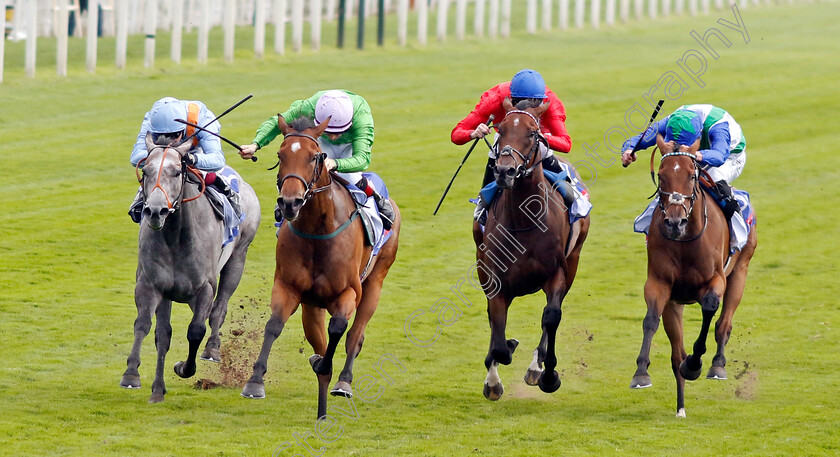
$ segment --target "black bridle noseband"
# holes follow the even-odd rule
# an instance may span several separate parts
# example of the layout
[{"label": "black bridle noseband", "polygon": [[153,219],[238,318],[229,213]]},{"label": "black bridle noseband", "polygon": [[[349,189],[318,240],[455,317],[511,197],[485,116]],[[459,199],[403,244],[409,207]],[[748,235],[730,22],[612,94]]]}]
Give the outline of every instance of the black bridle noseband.
[{"label": "black bridle noseband", "polygon": [[[305,187],[305,192],[303,198],[304,204],[317,193],[327,190],[331,186],[332,180],[327,184],[318,188],[314,188],[315,184],[320,180],[321,172],[326,157],[326,153],[320,152],[315,155],[315,164],[312,178],[308,181],[300,175],[292,173],[286,175],[281,178],[278,175],[278,180],[277,187],[279,192],[287,179],[292,178],[300,180]],[[293,131],[292,133],[285,134],[285,138],[292,137],[301,137],[309,139],[316,143],[320,149],[320,145],[317,139],[310,135]]]},{"label": "black bridle noseband", "polygon": [[518,163],[517,156],[522,160],[522,164],[517,164],[515,179],[529,176],[540,162],[536,160],[530,167],[526,165],[531,162],[539,147],[540,141],[547,145],[547,141],[540,131],[540,121],[532,114],[523,110],[511,110],[506,115],[506,117],[512,114],[524,114],[530,117],[537,125],[537,129],[530,132],[528,136],[533,143],[527,155],[510,145],[505,146],[499,150],[498,147],[498,139],[494,147],[494,160],[498,161],[499,158],[506,155],[514,158],[515,163]]},{"label": "black bridle noseband", "polygon": [[[697,197],[700,192],[699,182],[700,172],[700,168],[697,163],[697,159],[694,154],[682,151],[667,153],[662,155],[662,160],[668,157],[679,156],[686,156],[691,158],[694,166],[694,171],[693,178],[694,182],[691,195],[684,195],[678,192],[666,192],[661,189],[661,176],[657,188],[657,192],[659,195],[659,207],[664,219],[667,208],[673,205],[681,205],[686,214],[686,219],[690,219]],[[703,229],[695,236],[689,239],[678,239],[670,238],[667,234],[663,233],[660,226],[660,232],[668,239],[674,241],[686,242],[695,240],[701,236],[705,231],[708,221],[705,198],[704,195],[704,222]],[[665,205],[665,197],[667,197],[669,202]],[[688,200],[689,204],[686,208],[686,200]]]}]

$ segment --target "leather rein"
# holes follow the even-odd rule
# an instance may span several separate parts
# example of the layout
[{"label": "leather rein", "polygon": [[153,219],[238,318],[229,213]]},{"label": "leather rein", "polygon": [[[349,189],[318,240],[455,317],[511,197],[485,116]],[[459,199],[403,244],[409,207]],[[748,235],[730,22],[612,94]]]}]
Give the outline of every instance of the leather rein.
[{"label": "leather rein", "polygon": [[[155,185],[152,190],[159,189],[163,192],[166,200],[168,209],[174,211],[177,209],[179,202],[189,202],[197,199],[203,195],[206,189],[206,185],[201,173],[197,168],[187,165],[183,158],[181,160],[182,167],[181,176],[182,183],[181,190],[177,198],[172,199],[166,190],[161,186],[161,179],[163,172],[163,167],[168,151],[173,148],[163,145],[154,147],[148,151],[147,157],[140,160],[135,167],[135,171],[137,179],[143,189],[144,200],[149,197],[142,184],[146,175],[141,172],[141,166],[155,149],[163,149],[163,157],[157,175],[157,179]],[[183,199],[183,194],[187,177],[187,173],[191,173],[198,178],[201,188],[200,193],[196,196],[191,198]]]}]

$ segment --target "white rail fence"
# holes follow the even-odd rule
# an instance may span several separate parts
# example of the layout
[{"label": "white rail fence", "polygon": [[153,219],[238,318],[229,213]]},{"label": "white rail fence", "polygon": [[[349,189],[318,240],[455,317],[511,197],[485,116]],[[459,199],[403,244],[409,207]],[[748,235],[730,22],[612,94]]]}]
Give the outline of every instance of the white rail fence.
[{"label": "white rail fence", "polygon": [[[50,37],[55,39],[57,75],[67,76],[69,36],[82,37],[86,43],[86,67],[88,72],[95,73],[98,63],[97,44],[100,36],[115,36],[116,47],[115,66],[123,69],[126,65],[128,35],[145,34],[144,67],[155,66],[156,47],[155,36],[160,29],[171,33],[170,59],[177,64],[182,60],[183,34],[197,30],[198,42],[197,61],[207,63],[211,28],[220,26],[223,30],[223,53],[225,61],[233,61],[236,26],[254,26],[254,54],[256,58],[264,57],[267,25],[274,28],[274,52],[281,55],[286,52],[287,23],[291,26],[291,50],[301,52],[304,45],[304,27],[310,29],[309,46],[314,50],[321,48],[322,22],[338,21],[343,7],[344,21],[358,26],[359,11],[363,11],[365,17],[379,15],[380,10],[389,17],[396,15],[396,42],[403,47],[409,42],[409,25],[416,23],[416,43],[426,46],[430,32],[430,15],[434,22],[434,35],[438,41],[445,41],[450,35],[450,15],[454,14],[454,39],[464,40],[470,32],[477,37],[504,38],[509,36],[513,27],[535,35],[540,30],[568,29],[571,17],[576,28],[584,28],[586,16],[592,28],[597,29],[603,20],[606,27],[636,19],[685,14],[686,9],[692,15],[709,13],[711,0],[86,0],[0,0],[5,14],[0,19],[6,37],[13,41],[25,40],[25,76],[35,77],[38,37]],[[762,3],[789,2],[793,0],[714,0],[714,8],[719,9],[736,2],[741,9]],[[0,40],[0,84],[3,80],[5,40]],[[514,10],[525,18],[524,24],[511,24]],[[467,17],[472,14],[471,28]],[[363,42],[359,34],[358,47]]]}]

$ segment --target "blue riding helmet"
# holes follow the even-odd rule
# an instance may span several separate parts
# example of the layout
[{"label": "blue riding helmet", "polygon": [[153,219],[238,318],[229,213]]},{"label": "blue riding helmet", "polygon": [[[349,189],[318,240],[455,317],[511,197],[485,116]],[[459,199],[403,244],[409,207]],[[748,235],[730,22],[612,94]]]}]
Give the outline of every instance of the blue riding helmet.
[{"label": "blue riding helmet", "polygon": [[542,99],[546,98],[545,91],[545,83],[541,75],[536,71],[529,69],[525,69],[520,71],[512,78],[510,88],[512,98],[521,98]]},{"label": "blue riding helmet", "polygon": [[155,102],[150,111],[149,119],[151,127],[150,131],[155,134],[161,134],[179,132],[185,129],[186,125],[175,121],[175,119],[187,120],[187,111],[182,102],[172,97],[165,97]]}]

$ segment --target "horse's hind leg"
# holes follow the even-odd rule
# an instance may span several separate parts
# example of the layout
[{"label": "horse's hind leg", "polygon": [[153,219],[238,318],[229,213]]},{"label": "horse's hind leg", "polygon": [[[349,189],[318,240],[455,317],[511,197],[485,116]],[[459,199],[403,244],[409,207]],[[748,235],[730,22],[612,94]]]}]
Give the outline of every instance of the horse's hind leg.
[{"label": "horse's hind leg", "polygon": [[363,287],[363,295],[354,317],[352,325],[346,336],[346,361],[337,381],[330,394],[337,396],[352,397],[353,363],[360,353],[364,342],[366,326],[372,317],[378,305],[384,274],[381,278],[369,277]]},{"label": "horse's hind leg", "polygon": [[143,340],[151,330],[152,320],[152,316],[163,298],[156,292],[145,286],[142,281],[138,281],[135,291],[135,302],[138,314],[133,326],[134,330],[134,340],[130,354],[127,360],[127,368],[122,377],[120,383],[120,387],[138,389],[141,387],[141,383],[138,368],[140,364],[140,353]]},{"label": "horse's hind leg", "polygon": [[677,386],[677,417],[685,417],[684,392],[685,380],[680,373],[679,366],[686,357],[683,338],[683,312],[684,306],[671,301],[666,306],[663,312],[662,317],[663,325],[670,342],[671,348],[671,363]]},{"label": "horse's hind leg", "polygon": [[708,332],[711,322],[719,307],[725,281],[716,275],[711,282],[711,286],[702,296],[700,303],[702,311],[702,320],[701,329],[697,339],[694,344],[692,353],[680,365],[680,373],[686,380],[696,380],[700,375],[702,367],[702,357],[707,350],[706,343]]},{"label": "horse's hind leg", "polygon": [[166,392],[164,378],[165,359],[170,346],[172,330],[170,322],[171,320],[171,301],[167,300],[163,300],[157,308],[156,313],[155,341],[157,352],[157,360],[155,376],[152,386],[152,394],[148,403],[155,403],[163,401]]},{"label": "horse's hind leg", "polygon": [[559,375],[555,369],[557,365],[556,346],[556,336],[562,317],[562,303],[567,291],[565,271],[561,269],[555,275],[543,288],[547,297],[547,304],[544,309],[542,317],[542,326],[543,332],[546,337],[546,349],[544,363],[544,370],[538,380],[538,385],[543,392],[552,393],[559,389],[561,382]]},{"label": "horse's hind leg", "polygon": [[538,385],[538,381],[543,372],[543,363],[545,359],[547,346],[547,335],[545,331],[543,331],[540,342],[536,349],[534,350],[532,362],[529,367],[524,377],[524,381],[528,385],[534,386]]},{"label": "horse's hind leg", "polygon": [[[309,360],[311,365],[323,358],[327,348],[327,341],[325,329],[325,320],[326,310],[320,307],[308,306],[303,306],[302,313],[302,320],[305,337],[313,349],[315,353]],[[321,375],[316,373],[318,384],[318,412],[317,419],[326,416],[328,392],[332,374]]]},{"label": "horse's hind leg", "polygon": [[211,330],[211,334],[200,357],[201,359],[211,361],[217,363],[221,361],[220,350],[221,341],[220,336],[220,329],[225,320],[228,307],[229,299],[237,288],[241,279],[245,263],[245,255],[246,252],[235,252],[221,271],[217,293],[209,317],[209,322]]},{"label": "horse's hind leg", "polygon": [[513,354],[519,342],[514,339],[506,339],[505,332],[507,315],[511,300],[506,298],[502,294],[498,294],[488,300],[488,314],[491,331],[490,347],[485,361],[485,365],[488,371],[483,390],[484,397],[492,401],[498,400],[503,394],[504,388],[497,371],[499,364],[507,365],[511,363]]},{"label": "horse's hind leg", "polygon": [[[749,257],[742,257],[738,259],[735,267],[728,277],[727,286],[723,300],[721,315],[717,321],[715,327],[715,337],[717,344],[717,352],[713,359],[712,364],[707,374],[707,378],[720,380],[727,379],[727,374],[725,369],[726,361],[724,354],[725,347],[730,337],[732,328],[732,321],[734,314],[742,299],[747,273],[749,261]],[[747,253],[751,256],[752,252]],[[742,251],[742,255],[746,254]]]},{"label": "horse's hind leg", "polygon": [[210,313],[213,301],[214,293],[213,287],[209,284],[205,284],[199,291],[190,305],[193,310],[193,317],[188,327],[187,334],[187,338],[189,345],[189,353],[186,361],[176,363],[174,370],[177,375],[183,378],[188,378],[194,375],[196,371],[196,359],[198,350],[203,339],[206,333],[206,327],[205,322],[208,318]]}]

